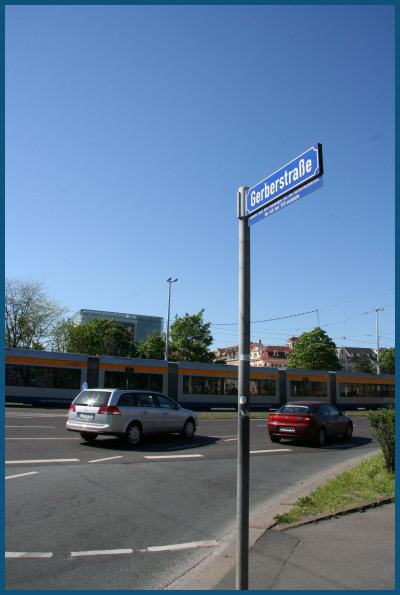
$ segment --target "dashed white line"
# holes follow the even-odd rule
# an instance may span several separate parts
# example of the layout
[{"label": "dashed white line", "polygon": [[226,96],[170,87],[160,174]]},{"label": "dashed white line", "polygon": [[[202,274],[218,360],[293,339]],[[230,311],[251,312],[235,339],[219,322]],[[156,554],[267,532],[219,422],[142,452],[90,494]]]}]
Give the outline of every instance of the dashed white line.
[{"label": "dashed white line", "polygon": [[202,540],[204,541],[199,541],[176,544],[157,546],[150,546],[146,548],[135,550],[129,548],[119,549],[99,550],[75,551],[70,553],[70,557],[98,556],[109,555],[118,555],[131,554],[135,552],[147,553],[156,552],[160,552],[177,551],[202,547],[214,547],[218,546],[218,542],[214,540]]},{"label": "dashed white line", "polygon": [[250,454],[270,453],[283,452],[292,452],[292,449],[288,449],[282,448],[281,449],[277,449],[261,450],[256,450],[250,451]]},{"label": "dashed white line", "polygon": [[50,463],[56,463],[75,462],[79,462],[80,460],[76,458],[72,458],[70,459],[49,459],[27,460],[17,460],[5,461],[5,464],[29,464]]},{"label": "dashed white line", "polygon": [[191,549],[201,547],[213,547],[218,546],[218,542],[214,540],[210,540],[206,541],[190,542],[186,543],[176,544],[160,546],[151,546],[139,551],[144,552],[154,552],[171,551],[175,551],[187,549]]},{"label": "dashed white line", "polygon": [[201,458],[204,456],[200,454],[188,454],[186,455],[158,455],[144,456],[145,459],[168,459],[187,458]]},{"label": "dashed white line", "polygon": [[44,425],[46,426],[34,425],[30,426],[22,425],[12,426],[14,425],[6,425],[5,428],[19,428],[23,429],[30,428],[55,428],[55,426],[50,426]]},{"label": "dashed white line", "polygon": [[8,437],[10,438],[5,438],[5,440],[30,440],[28,441],[37,440],[81,440],[81,438],[75,437]]},{"label": "dashed white line", "polygon": [[34,472],[30,472],[19,474],[8,476],[5,477],[6,481],[8,479],[22,477],[31,475],[35,474],[39,474],[38,473],[37,471],[32,471]]},{"label": "dashed white line", "polygon": [[51,552],[5,552],[5,558],[51,558],[54,554]]},{"label": "dashed white line", "polygon": [[106,461],[116,459],[123,458],[122,454],[121,456],[116,456],[105,458],[93,460],[89,460],[88,463],[94,463]]},{"label": "dashed white line", "polygon": [[224,442],[234,441],[238,441],[238,437],[233,438],[225,439]]},{"label": "dashed white line", "polygon": [[70,557],[95,556],[102,555],[115,555],[128,554],[132,554],[134,550],[130,549],[111,549],[109,550],[102,550],[82,551],[70,552]]},{"label": "dashed white line", "polygon": [[[135,552],[148,553],[161,552],[178,551],[188,549],[192,549],[204,547],[216,547],[220,544],[215,540],[203,540],[199,541],[157,546],[150,546],[146,548],[136,550],[129,548],[108,549],[100,550],[74,551],[70,552],[70,558],[96,556],[119,555],[124,555],[131,554]],[[53,556],[53,552],[5,552],[5,559],[50,558]]]}]

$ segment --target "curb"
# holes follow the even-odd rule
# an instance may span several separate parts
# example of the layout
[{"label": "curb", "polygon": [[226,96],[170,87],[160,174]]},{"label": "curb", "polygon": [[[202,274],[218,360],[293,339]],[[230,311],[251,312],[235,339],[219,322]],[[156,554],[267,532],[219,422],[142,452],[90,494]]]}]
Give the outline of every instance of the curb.
[{"label": "curb", "polygon": [[[276,515],[282,512],[282,508],[290,509],[297,499],[304,496],[339,473],[351,468],[360,462],[380,452],[380,448],[375,448],[368,452],[360,454],[309,477],[299,485],[293,486],[268,500],[257,510],[253,512],[249,520],[249,551],[266,532],[278,524],[274,519]],[[232,527],[225,533],[218,547],[211,553],[206,554],[195,566],[189,569],[165,586],[163,590],[214,590],[215,586],[236,566],[236,528]],[[361,509],[362,505],[352,507],[356,511]],[[316,523],[316,517],[308,521],[308,523]],[[330,516],[338,515],[337,511]],[[325,518],[330,518],[326,515],[321,515]],[[290,529],[288,524],[284,529]]]},{"label": "curb", "polygon": [[389,497],[385,497],[380,499],[334,511],[315,516],[304,520],[280,526],[279,527],[277,522],[270,526],[267,530],[272,529],[279,531],[285,531],[294,528],[309,524],[316,523],[320,521],[356,512],[361,512],[370,508],[377,507],[388,503],[395,502]]}]

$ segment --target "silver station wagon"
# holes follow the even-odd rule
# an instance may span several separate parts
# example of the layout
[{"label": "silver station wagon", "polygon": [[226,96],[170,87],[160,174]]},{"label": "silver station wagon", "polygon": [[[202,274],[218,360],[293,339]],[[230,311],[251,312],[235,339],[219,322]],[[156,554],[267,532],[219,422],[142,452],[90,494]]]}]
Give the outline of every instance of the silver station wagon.
[{"label": "silver station wagon", "polygon": [[70,407],[66,424],[66,430],[78,432],[85,441],[94,441],[98,435],[109,435],[122,437],[129,446],[136,446],[141,440],[143,435],[157,433],[179,433],[186,438],[192,438],[197,428],[197,417],[195,412],[181,407],[178,403],[166,395],[154,391],[109,389],[88,389],[82,391],[74,400]]}]

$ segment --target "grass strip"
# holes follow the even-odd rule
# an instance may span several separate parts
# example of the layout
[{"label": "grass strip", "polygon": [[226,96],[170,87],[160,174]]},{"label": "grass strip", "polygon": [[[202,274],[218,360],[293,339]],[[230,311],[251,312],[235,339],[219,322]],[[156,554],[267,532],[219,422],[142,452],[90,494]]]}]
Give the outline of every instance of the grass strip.
[{"label": "grass strip", "polygon": [[395,499],[395,474],[388,471],[385,466],[383,454],[381,453],[369,458],[351,469],[346,471],[319,487],[308,495],[298,500],[292,509],[287,512],[274,517],[278,524],[287,524],[305,520],[322,514],[331,513],[349,507],[361,506],[365,503],[385,498]]}]

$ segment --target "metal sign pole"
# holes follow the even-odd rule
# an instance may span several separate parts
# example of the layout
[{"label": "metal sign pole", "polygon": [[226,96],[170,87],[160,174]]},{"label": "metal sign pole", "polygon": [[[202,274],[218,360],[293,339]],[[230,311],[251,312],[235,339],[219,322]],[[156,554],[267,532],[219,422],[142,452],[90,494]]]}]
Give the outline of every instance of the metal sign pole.
[{"label": "metal sign pole", "polygon": [[238,376],[238,447],[237,470],[237,547],[236,570],[236,590],[248,590],[248,560],[249,538],[249,440],[250,420],[249,416],[250,406],[250,228],[248,224],[248,219],[245,215],[245,193],[248,187],[240,187],[238,194],[239,240],[239,353]]}]

